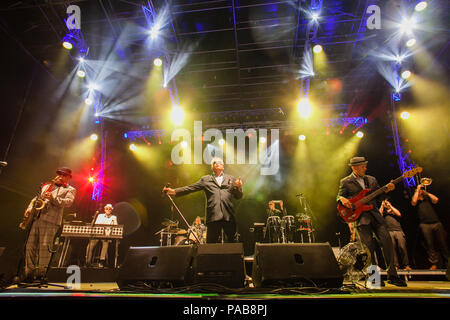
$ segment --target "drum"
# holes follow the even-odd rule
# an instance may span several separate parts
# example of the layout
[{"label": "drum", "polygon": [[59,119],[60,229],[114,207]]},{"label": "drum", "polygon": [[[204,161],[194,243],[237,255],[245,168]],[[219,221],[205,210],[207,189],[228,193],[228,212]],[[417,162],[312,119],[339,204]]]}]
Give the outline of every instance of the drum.
[{"label": "drum", "polygon": [[266,229],[266,237],[268,242],[271,243],[278,243],[282,242],[281,227],[281,220],[279,216],[269,216],[267,220]]},{"label": "drum", "polygon": [[196,242],[189,239],[185,238],[182,240],[177,244],[178,246],[183,245],[191,245],[195,243]]},{"label": "drum", "polygon": [[[207,231],[206,229],[204,230],[200,228],[194,228],[194,232],[195,231],[199,241],[200,241],[200,244],[205,244],[206,242],[206,237]],[[195,243],[197,241],[195,237],[192,232],[189,232],[188,238]]]},{"label": "drum", "polygon": [[295,226],[295,220],[294,216],[284,216],[282,220],[282,223],[285,241],[288,242],[294,242]]},{"label": "drum", "polygon": [[187,240],[186,236],[180,235],[175,237],[174,245],[180,245],[180,243],[186,240]]}]

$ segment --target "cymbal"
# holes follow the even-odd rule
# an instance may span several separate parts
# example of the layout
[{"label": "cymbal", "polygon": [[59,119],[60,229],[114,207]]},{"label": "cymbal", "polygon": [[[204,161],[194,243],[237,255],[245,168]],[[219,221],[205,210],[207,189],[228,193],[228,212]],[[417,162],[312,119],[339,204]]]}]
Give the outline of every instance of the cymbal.
[{"label": "cymbal", "polygon": [[187,230],[183,229],[178,229],[176,232],[177,235],[182,235],[187,234]]},{"label": "cymbal", "polygon": [[175,228],[178,224],[178,222],[174,222],[169,220],[170,221],[164,221],[163,220],[162,225],[169,227],[175,226]]}]

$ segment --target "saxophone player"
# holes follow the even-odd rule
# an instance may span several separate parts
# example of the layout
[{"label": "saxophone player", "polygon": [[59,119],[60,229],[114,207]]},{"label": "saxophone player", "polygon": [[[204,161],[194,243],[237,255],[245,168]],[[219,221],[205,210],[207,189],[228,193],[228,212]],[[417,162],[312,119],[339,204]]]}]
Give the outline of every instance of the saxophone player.
[{"label": "saxophone player", "polygon": [[[31,223],[31,228],[26,242],[25,253],[25,280],[31,280],[34,278],[44,278],[48,267],[50,263],[52,245],[57,232],[62,223],[64,207],[69,207],[73,204],[76,193],[76,189],[67,183],[72,177],[72,170],[66,167],[57,168],[57,176],[51,181],[44,184],[41,188],[39,197],[44,203],[38,215],[36,215]],[[36,206],[35,202],[39,200],[35,197],[30,203],[24,214],[26,219],[32,213]]]}]

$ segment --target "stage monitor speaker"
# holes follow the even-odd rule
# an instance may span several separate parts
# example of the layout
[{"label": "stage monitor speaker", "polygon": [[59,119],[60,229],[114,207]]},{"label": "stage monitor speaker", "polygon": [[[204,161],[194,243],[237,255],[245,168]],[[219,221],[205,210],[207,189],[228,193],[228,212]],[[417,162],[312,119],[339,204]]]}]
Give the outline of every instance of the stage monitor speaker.
[{"label": "stage monitor speaker", "polygon": [[309,243],[307,244],[256,244],[255,249],[255,258],[253,263],[252,278],[255,287],[291,286],[300,287],[338,288],[342,286],[343,280],[343,276],[331,247],[328,243]]},{"label": "stage monitor speaker", "polygon": [[124,262],[120,268],[117,282],[120,289],[133,285],[138,285],[141,283],[157,287],[162,287],[166,286],[173,287],[178,287],[192,284],[193,278],[193,265],[194,253],[193,246],[187,246],[148,247],[130,247],[125,257]]},{"label": "stage monitor speaker", "polygon": [[194,277],[194,282],[197,284],[207,283],[219,284],[231,288],[239,288],[244,287],[245,281],[245,273],[244,252],[242,243],[219,243],[217,244],[203,244],[198,246],[194,267],[195,272]]}]

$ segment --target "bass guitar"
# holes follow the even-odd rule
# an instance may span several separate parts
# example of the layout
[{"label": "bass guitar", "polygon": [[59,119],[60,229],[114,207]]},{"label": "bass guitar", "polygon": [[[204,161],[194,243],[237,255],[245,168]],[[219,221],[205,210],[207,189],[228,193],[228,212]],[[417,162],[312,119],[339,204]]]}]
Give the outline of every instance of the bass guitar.
[{"label": "bass guitar", "polygon": [[[337,207],[339,214],[344,221],[348,223],[356,221],[363,212],[368,211],[373,209],[373,205],[366,204],[371,201],[387,190],[387,184],[366,196],[370,189],[365,189],[360,192],[354,197],[348,200],[352,203],[352,208],[348,208],[339,202]],[[410,178],[418,173],[422,172],[422,167],[418,167],[405,172],[401,176],[392,181],[391,183],[395,184],[401,181],[405,178]]]}]

